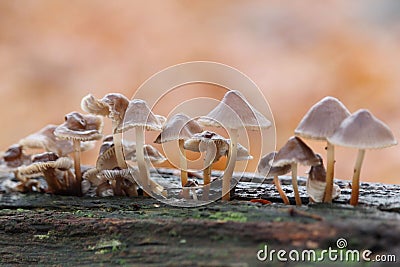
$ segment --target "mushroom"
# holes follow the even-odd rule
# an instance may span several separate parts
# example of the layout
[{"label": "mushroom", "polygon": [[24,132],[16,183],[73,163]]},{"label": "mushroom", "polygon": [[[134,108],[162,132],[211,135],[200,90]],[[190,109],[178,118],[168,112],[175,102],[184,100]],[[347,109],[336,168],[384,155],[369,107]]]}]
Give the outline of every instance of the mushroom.
[{"label": "mushroom", "polygon": [[[203,173],[204,185],[210,184],[211,180],[212,164],[218,161],[222,156],[226,156],[229,154],[230,140],[223,137],[213,132],[209,131],[205,131],[193,135],[191,139],[185,141],[184,148],[191,151],[198,152],[206,152],[204,163],[205,169],[204,167]],[[237,154],[236,161],[251,160],[253,157],[249,154],[248,150],[239,143],[237,145]]]},{"label": "mushroom", "polygon": [[90,94],[83,98],[81,104],[81,108],[85,111],[92,114],[108,117],[112,120],[113,141],[116,148],[116,155],[119,167],[125,169],[127,168],[123,153],[122,146],[122,140],[121,136],[122,132],[117,133],[116,129],[121,126],[123,122],[126,110],[129,104],[129,99],[124,96],[124,95],[116,93],[111,93],[104,96],[102,100],[97,100],[94,96]]},{"label": "mushroom", "polygon": [[186,196],[185,192],[185,188],[187,191],[188,187],[192,193],[193,200],[196,201],[198,200],[197,193],[196,194],[196,189],[198,186],[198,185],[197,181],[189,180],[191,181],[188,181],[183,187],[184,193]]},{"label": "mushroom", "polygon": [[3,157],[4,161],[6,164],[8,168],[15,168],[24,165],[30,164],[31,161],[29,156],[24,154],[23,148],[20,144],[15,144],[11,146],[4,152]]},{"label": "mushroom", "polygon": [[146,130],[157,131],[161,131],[165,118],[161,116],[155,116],[148,106],[146,102],[140,99],[135,99],[130,101],[129,105],[126,111],[125,121],[117,127],[116,132],[121,133],[127,131],[132,128],[135,129],[136,140],[137,162],[139,170],[139,174],[144,190],[145,191],[150,192],[154,190],[158,193],[162,193],[162,190],[160,186],[149,178],[149,173],[146,162],[145,163],[144,152],[145,137],[144,132]]},{"label": "mushroom", "polygon": [[346,147],[357,148],[358,150],[358,154],[354,170],[352,182],[352,191],[350,204],[354,206],[358,205],[359,189],[359,183],[361,167],[365,154],[365,149],[378,149],[393,146],[397,144],[397,142],[392,132],[388,126],[371,114],[368,110],[360,109],[344,120],[332,136],[328,137],[328,141],[333,144]]},{"label": "mushroom", "polygon": [[195,134],[201,132],[202,130],[199,124],[186,115],[181,113],[178,113],[171,117],[164,126],[162,131],[159,135],[154,142],[155,143],[159,144],[172,141],[178,141],[180,153],[179,152],[180,159],[181,179],[181,183],[183,187],[188,181],[187,164],[186,154],[184,148],[184,142],[190,138]]},{"label": "mushroom", "polygon": [[235,90],[229,90],[224,96],[220,103],[210,112],[204,117],[200,117],[198,121],[200,125],[207,126],[222,127],[226,128],[231,139],[228,157],[228,164],[223,176],[222,195],[222,200],[230,200],[230,191],[231,181],[236,161],[237,153],[238,130],[244,127],[251,130],[255,130],[263,128],[266,129],[271,126],[271,122],[251,106],[240,92]]},{"label": "mushroom", "polygon": [[65,119],[65,123],[59,126],[55,129],[54,134],[61,139],[72,140],[74,145],[74,166],[76,178],[78,186],[79,196],[81,193],[81,188],[80,190],[82,179],[80,165],[81,142],[98,140],[102,138],[101,130],[102,132],[103,123],[101,117],[89,115],[83,115],[77,112],[73,112],[66,115]]},{"label": "mushroom", "polygon": [[[115,189],[115,194],[113,192],[113,195],[125,195],[122,192],[129,196],[137,196],[137,192],[135,186],[134,188],[135,181],[133,177],[138,175],[138,171],[134,168],[124,169],[115,168],[117,169],[109,170],[103,170],[97,174],[98,179],[104,183],[106,181],[110,182],[115,181],[120,181],[119,183],[117,182],[118,188]],[[129,183],[128,185],[126,182],[127,180]],[[116,194],[118,192],[120,194]]]},{"label": "mushroom", "polygon": [[[324,166],[322,157],[318,154],[315,155],[320,159],[320,164],[315,166],[311,166],[311,167],[308,173],[308,177],[306,185],[307,191],[310,198],[310,202],[314,202],[319,203],[324,201],[325,192],[326,184],[326,170]],[[340,187],[334,183],[331,198],[334,199],[340,195]]]},{"label": "mushroom", "polygon": [[273,180],[279,194],[286,205],[290,205],[290,202],[287,196],[283,190],[278,176],[286,174],[291,171],[291,165],[289,164],[278,167],[272,167],[272,163],[277,153],[278,152],[274,151],[262,157],[258,165],[258,172],[262,175],[268,177],[274,177]]},{"label": "mushroom", "polygon": [[[167,159],[154,147],[148,144],[144,144],[144,157],[146,161],[147,162],[151,162],[155,164],[160,164],[166,161]],[[126,154],[127,160],[131,160],[132,161],[137,162],[137,152],[135,143],[131,143],[126,149]]]},{"label": "mushroom", "polygon": [[[57,126],[51,124],[46,126],[37,132],[30,135],[20,140],[19,143],[21,145],[25,148],[34,149],[42,149],[48,152],[53,152],[62,157],[66,156],[74,151],[73,142],[70,140],[60,140],[55,136],[54,132]],[[81,145],[81,151],[85,151],[93,148],[95,144],[87,142],[82,144]]]},{"label": "mushroom", "polygon": [[326,186],[324,202],[332,202],[334,172],[334,145],[326,139],[331,136],[340,125],[342,121],[350,115],[350,113],[344,105],[336,98],[329,96],[324,98],[314,105],[310,109],[301,121],[295,130],[295,135],[305,138],[327,142],[327,159]]},{"label": "mushroom", "polygon": [[300,197],[298,189],[297,178],[297,166],[298,164],[310,166],[315,166],[320,164],[320,160],[308,146],[299,138],[294,136],[290,138],[287,142],[278,152],[275,157],[275,160],[272,165],[274,167],[282,167],[286,165],[291,165],[292,179],[292,183],[295,196],[296,205],[301,206],[302,203]]},{"label": "mushroom", "polygon": [[53,193],[56,194],[68,195],[75,192],[75,193],[80,194],[80,191],[75,190],[76,188],[80,188],[79,181],[76,180],[71,170],[73,163],[69,158],[65,157],[58,158],[58,156],[51,152],[48,152],[38,156],[34,160],[35,162],[28,166],[22,166],[18,168],[17,172],[20,177],[29,176],[39,173],[43,174],[44,177],[48,185],[48,190]]}]

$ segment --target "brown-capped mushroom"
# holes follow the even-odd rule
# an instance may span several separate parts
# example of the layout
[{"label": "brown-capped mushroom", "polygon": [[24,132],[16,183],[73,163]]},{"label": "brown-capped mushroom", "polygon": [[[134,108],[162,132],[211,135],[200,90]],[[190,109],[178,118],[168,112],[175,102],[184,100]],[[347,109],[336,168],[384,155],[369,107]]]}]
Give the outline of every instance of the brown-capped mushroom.
[{"label": "brown-capped mushroom", "polygon": [[299,194],[297,180],[297,165],[299,164],[307,166],[314,166],[320,164],[319,158],[313,152],[300,138],[296,137],[291,137],[287,142],[278,152],[272,165],[274,167],[282,167],[286,165],[291,165],[292,179],[292,183],[296,201],[296,205],[301,206],[302,202]]},{"label": "brown-capped mushroom", "polygon": [[[306,189],[308,194],[310,198],[310,202],[314,202],[319,203],[324,201],[325,192],[326,184],[326,170],[324,166],[322,157],[318,154],[315,155],[320,159],[320,164],[315,166],[311,166],[311,167],[308,173],[308,178],[306,184]],[[331,198],[334,199],[339,196],[341,191],[338,185],[334,184],[333,189],[331,194]]]},{"label": "brown-capped mushroom", "polygon": [[120,133],[127,131],[131,129],[135,129],[136,141],[136,148],[137,154],[136,154],[140,177],[143,187],[144,191],[149,193],[155,191],[159,194],[163,194],[163,189],[160,192],[161,186],[156,183],[149,178],[149,171],[146,164],[144,156],[144,151],[145,137],[144,130],[157,131],[161,131],[163,126],[163,122],[165,122],[165,118],[161,116],[157,116],[151,111],[146,102],[140,99],[134,99],[130,101],[125,114],[126,118],[125,118],[123,123],[119,125],[115,132]]},{"label": "brown-capped mushroom", "polygon": [[220,103],[210,112],[205,116],[200,118],[198,121],[200,125],[207,126],[222,127],[226,128],[231,139],[228,157],[228,164],[223,176],[222,197],[223,200],[230,200],[230,193],[231,181],[236,161],[237,153],[238,130],[244,127],[251,130],[267,129],[267,128],[271,127],[271,122],[252,106],[250,104],[240,92],[235,90],[229,90],[224,96]]},{"label": "brown-capped mushroom", "polygon": [[277,167],[272,167],[272,163],[277,153],[278,152],[274,151],[262,157],[258,165],[258,172],[262,175],[268,177],[273,177],[273,180],[279,194],[286,205],[290,205],[290,202],[287,196],[283,190],[280,183],[279,178],[280,175],[284,175],[291,171],[291,165],[289,164]]},{"label": "brown-capped mushroom", "polygon": [[80,189],[82,180],[80,164],[81,142],[98,140],[102,138],[102,133],[103,123],[101,117],[90,115],[84,115],[77,112],[73,112],[66,115],[65,119],[65,123],[59,126],[55,129],[54,133],[58,138],[68,140],[72,140],[74,145],[74,163],[75,173],[77,181],[78,187],[78,195],[81,195],[81,191]]},{"label": "brown-capped mushroom", "polygon": [[174,141],[178,141],[179,145],[180,155],[181,183],[183,187],[188,181],[187,164],[186,153],[184,149],[184,142],[190,138],[195,134],[201,132],[202,130],[199,124],[188,116],[184,114],[178,113],[171,117],[163,127],[162,131],[159,135],[154,142],[159,144]]},{"label": "brown-capped mushroom", "polygon": [[343,121],[339,127],[332,136],[328,137],[328,141],[333,144],[346,147],[357,148],[358,150],[358,154],[354,170],[352,185],[352,191],[350,204],[354,206],[358,205],[359,189],[359,183],[361,167],[365,154],[365,149],[378,149],[393,146],[397,144],[397,142],[392,132],[388,126],[374,116],[367,109],[361,109],[354,113]]},{"label": "brown-capped mushroom", "polygon": [[[135,181],[133,177],[138,177],[138,170],[134,168],[122,169],[117,168],[112,170],[103,170],[98,173],[97,176],[100,181],[107,181],[112,183],[114,181],[120,181],[115,183],[116,184],[115,191],[113,195],[119,196],[124,195],[133,196],[137,196],[137,192],[135,186],[134,188]],[[126,183],[128,180],[129,184]]]},{"label": "brown-capped mushroom", "polygon": [[20,144],[15,144],[11,146],[4,152],[3,157],[3,159],[7,166],[9,168],[13,169],[18,167],[24,165],[30,164],[31,162],[30,156],[24,154],[23,148]]},{"label": "brown-capped mushroom", "polygon": [[115,147],[116,155],[119,167],[125,169],[127,168],[123,153],[122,140],[121,136],[122,132],[117,132],[117,128],[121,126],[123,122],[126,110],[129,104],[129,99],[124,96],[124,95],[116,93],[111,93],[106,95],[100,100],[96,99],[93,95],[90,94],[83,98],[81,104],[81,108],[85,111],[92,114],[99,115],[110,118],[112,122],[113,140]]},{"label": "brown-capped mushroom", "polygon": [[327,159],[326,186],[324,202],[332,202],[332,193],[327,192],[332,192],[333,188],[334,168],[334,145],[326,139],[331,136],[340,125],[342,121],[350,115],[350,113],[344,105],[336,98],[329,96],[324,98],[314,105],[310,109],[300,122],[295,131],[295,135],[305,138],[327,142]]},{"label": "brown-capped mushroom", "polygon": [[[65,140],[57,138],[53,131],[59,126],[50,124],[46,126],[38,131],[20,140],[19,144],[28,149],[41,149],[47,152],[53,152],[62,157],[66,156],[74,151],[73,142],[70,140]],[[81,144],[81,151],[85,151],[93,148],[94,144],[90,142],[86,142]]]}]

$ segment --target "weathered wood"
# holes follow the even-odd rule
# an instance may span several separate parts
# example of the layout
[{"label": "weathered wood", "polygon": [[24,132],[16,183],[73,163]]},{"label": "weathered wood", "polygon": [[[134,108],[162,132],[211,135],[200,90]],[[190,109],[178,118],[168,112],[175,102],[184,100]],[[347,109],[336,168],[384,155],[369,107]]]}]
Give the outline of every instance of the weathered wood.
[{"label": "weathered wood", "polygon": [[[347,182],[337,181],[343,189],[343,195],[332,204],[310,204],[299,207],[283,205],[269,178],[264,184],[257,183],[263,178],[251,175],[244,177],[236,188],[233,201],[227,202],[218,201],[209,205],[195,208],[182,208],[169,206],[150,198],[136,197],[132,198],[116,197],[107,198],[58,196],[34,193],[28,194],[0,194],[0,265],[16,265],[14,264],[59,266],[72,265],[86,265],[167,266],[266,266],[267,262],[258,262],[256,254],[265,244],[271,249],[326,249],[330,247],[336,250],[336,240],[343,237],[348,241],[347,249],[370,250],[377,254],[394,254],[400,261],[400,186],[362,183],[360,193],[360,206],[354,207],[347,204],[350,197],[350,190]],[[294,197],[291,191],[290,177],[282,177],[281,181],[293,204]],[[251,202],[247,199],[261,197],[274,202],[268,206]],[[299,178],[299,187],[303,202],[307,202],[308,198],[305,194],[304,179]],[[283,263],[275,262],[279,266],[299,266],[296,262]],[[163,175],[174,175],[172,171],[164,170]]]}]

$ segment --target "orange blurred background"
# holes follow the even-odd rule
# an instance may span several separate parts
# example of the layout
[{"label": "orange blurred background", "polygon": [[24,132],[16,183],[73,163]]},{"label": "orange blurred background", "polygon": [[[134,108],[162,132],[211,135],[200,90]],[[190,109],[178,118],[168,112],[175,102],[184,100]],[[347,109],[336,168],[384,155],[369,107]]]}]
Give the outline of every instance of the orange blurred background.
[{"label": "orange blurred background", "polygon": [[[4,150],[18,140],[50,123],[61,124],[65,115],[73,110],[80,111],[80,99],[90,92],[99,98],[110,92],[120,92],[130,98],[141,84],[153,74],[169,66],[189,61],[202,60],[221,62],[238,69],[250,77],[260,88],[268,100],[275,118],[277,134],[277,148],[281,147],[291,135],[304,114],[315,103],[327,95],[337,97],[353,112],[360,108],[367,108],[392,128],[397,140],[400,135],[400,1],[393,0],[377,1],[196,1],[33,1],[0,1],[0,99],[2,130],[0,134],[0,150]],[[399,173],[400,145],[395,147],[367,152],[361,175],[363,181],[375,181],[400,184]],[[337,148],[336,176],[343,179],[351,179],[356,153],[353,149]],[[83,154],[85,164],[94,164],[98,149]],[[308,142],[317,152],[324,153],[322,143]],[[105,131],[111,131],[108,123]]]}]

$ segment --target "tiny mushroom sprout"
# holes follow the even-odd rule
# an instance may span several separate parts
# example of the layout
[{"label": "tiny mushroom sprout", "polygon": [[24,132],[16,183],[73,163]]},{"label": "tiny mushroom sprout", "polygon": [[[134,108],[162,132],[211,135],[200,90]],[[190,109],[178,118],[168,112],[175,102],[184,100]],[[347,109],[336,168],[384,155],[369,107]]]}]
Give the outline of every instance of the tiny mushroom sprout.
[{"label": "tiny mushroom sprout", "polygon": [[186,115],[181,113],[178,113],[171,117],[164,126],[162,131],[159,135],[154,142],[159,144],[167,142],[175,141],[179,141],[179,148],[180,152],[179,154],[180,158],[181,178],[181,183],[183,187],[188,181],[187,164],[186,154],[184,148],[184,142],[189,139],[195,134],[201,132],[202,130],[199,124]]},{"label": "tiny mushroom sprout", "polygon": [[111,119],[112,123],[113,138],[116,152],[116,155],[119,167],[124,169],[128,167],[127,166],[123,154],[122,140],[121,136],[122,132],[117,132],[117,128],[120,127],[123,122],[126,110],[129,104],[129,99],[124,96],[124,95],[116,93],[111,93],[106,95],[100,100],[96,99],[93,95],[90,94],[83,98],[81,102],[81,108],[85,111],[92,114],[97,115],[108,117]]},{"label": "tiny mushroom sprout", "polygon": [[230,200],[230,193],[231,181],[236,162],[237,153],[238,131],[244,127],[252,130],[265,129],[271,127],[271,122],[266,118],[249,103],[239,91],[233,90],[229,90],[224,96],[218,105],[204,117],[199,118],[198,122],[204,126],[225,127],[227,130],[231,140],[228,156],[228,164],[223,176],[222,195],[222,200]]},{"label": "tiny mushroom sprout", "polygon": [[55,129],[54,134],[59,138],[68,140],[72,140],[74,145],[74,167],[78,186],[79,196],[81,193],[80,189],[82,180],[80,164],[81,142],[98,140],[102,138],[102,134],[103,122],[101,117],[90,115],[84,115],[77,112],[73,112],[66,115],[65,119],[65,123],[59,126]]},{"label": "tiny mushroom sprout", "polygon": [[337,99],[331,96],[327,96],[314,105],[310,109],[301,121],[295,130],[295,135],[308,139],[323,141],[327,141],[327,163],[326,182],[326,186],[324,202],[332,202],[332,196],[334,173],[334,145],[326,139],[331,136],[340,125],[342,121],[350,115],[350,113],[344,105]]},{"label": "tiny mushroom sprout", "polygon": [[282,199],[284,203],[285,204],[289,206],[290,202],[288,198],[282,188],[278,176],[287,174],[291,169],[291,164],[287,164],[279,167],[272,167],[272,163],[277,153],[277,152],[274,151],[262,157],[258,165],[258,172],[262,175],[266,176],[267,177],[274,177],[273,181],[276,187],[278,192]]},{"label": "tiny mushroom sprout", "polygon": [[[318,154],[315,155],[320,159],[320,164],[315,166],[311,166],[311,167],[308,173],[308,177],[306,186],[308,194],[310,198],[310,202],[314,202],[319,203],[323,202],[325,194],[326,180],[326,170],[323,163],[322,157]],[[331,198],[334,199],[340,195],[340,188],[338,185],[334,184]]]},{"label": "tiny mushroom sprout", "polygon": [[128,107],[126,111],[126,116],[124,122],[117,127],[116,132],[120,133],[127,131],[131,129],[135,129],[136,141],[136,151],[137,162],[139,170],[140,181],[142,182],[143,190],[149,193],[155,190],[158,193],[162,193],[160,186],[150,179],[149,175],[149,171],[145,160],[144,153],[145,136],[144,132],[145,130],[156,131],[161,131],[165,121],[164,117],[155,115],[151,110],[145,101],[140,99],[134,99],[130,101],[130,102]]},{"label": "tiny mushroom sprout", "polygon": [[291,165],[292,179],[292,183],[295,196],[296,205],[300,206],[302,204],[298,189],[297,178],[297,165],[299,164],[307,166],[311,166],[320,165],[320,160],[314,153],[300,138],[296,137],[291,137],[287,142],[278,152],[272,165],[274,167],[282,167],[286,165]]},{"label": "tiny mushroom sprout", "polygon": [[359,182],[361,167],[365,154],[365,149],[378,149],[393,146],[397,144],[397,142],[392,132],[388,126],[378,119],[367,110],[363,109],[357,111],[343,121],[340,126],[333,135],[328,138],[328,141],[333,144],[346,147],[357,148],[358,150],[358,154],[354,170],[352,182],[352,191],[350,204],[354,206],[358,205],[359,189]]},{"label": "tiny mushroom sprout", "polygon": [[[73,142],[70,140],[64,140],[57,138],[53,131],[59,126],[50,124],[46,126],[37,132],[30,135],[20,140],[19,144],[25,148],[32,149],[41,149],[47,152],[53,152],[62,157],[66,156],[74,151]],[[81,144],[81,151],[91,150],[95,144],[87,142]]]}]

